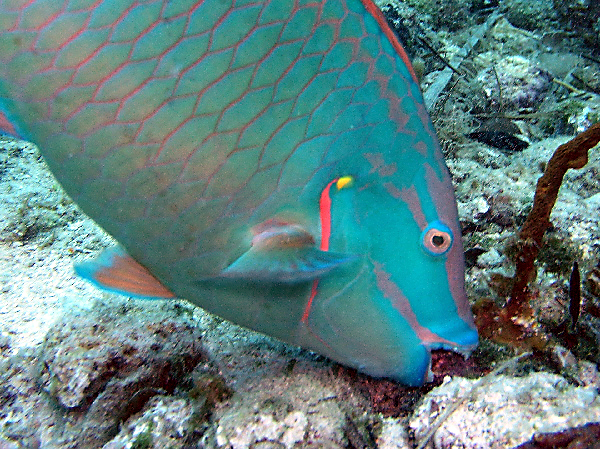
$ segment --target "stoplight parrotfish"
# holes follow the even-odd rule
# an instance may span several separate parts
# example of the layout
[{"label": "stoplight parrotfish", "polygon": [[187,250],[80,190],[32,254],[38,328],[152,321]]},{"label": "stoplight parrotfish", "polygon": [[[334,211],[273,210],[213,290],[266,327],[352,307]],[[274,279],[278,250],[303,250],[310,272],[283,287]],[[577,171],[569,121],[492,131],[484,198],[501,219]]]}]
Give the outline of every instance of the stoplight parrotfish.
[{"label": "stoplight parrotfish", "polygon": [[413,386],[428,380],[431,349],[446,348],[468,353],[477,343],[477,334],[464,289],[463,251],[451,181],[411,65],[400,44],[371,0],[136,0],[0,0],[0,124],[4,131],[37,143],[51,170],[79,207],[118,240],[121,246],[75,268],[78,273],[101,287],[149,298],[180,297],[238,324],[312,350],[371,375],[389,377]]}]

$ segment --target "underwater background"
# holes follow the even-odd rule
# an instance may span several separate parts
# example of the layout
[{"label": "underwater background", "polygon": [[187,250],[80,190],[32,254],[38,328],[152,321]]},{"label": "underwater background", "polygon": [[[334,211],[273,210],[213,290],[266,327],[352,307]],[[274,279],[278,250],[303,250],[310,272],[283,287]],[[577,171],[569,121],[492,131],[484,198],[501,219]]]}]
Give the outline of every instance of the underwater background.
[{"label": "underwater background", "polygon": [[[566,172],[535,266],[526,307],[507,325],[498,311],[505,307],[520,252],[519,233],[532,208],[536,184],[557,148],[600,121],[600,5],[592,0],[579,2],[507,0],[433,1],[378,1],[413,61],[455,185],[467,261],[466,286],[482,337],[479,347],[466,362],[458,355],[439,353],[434,360],[435,381],[420,388],[406,388],[386,379],[373,379],[311,353],[246,330],[208,314],[182,301],[143,301],[102,292],[73,275],[72,265],[113,244],[113,240],[77,209],[56,182],[33,145],[8,138],[0,139],[0,448],[288,448],[475,448],[596,446],[600,432],[600,350],[600,152],[597,146],[590,150],[584,167]],[[579,282],[573,276],[573,262],[578,262]]]}]

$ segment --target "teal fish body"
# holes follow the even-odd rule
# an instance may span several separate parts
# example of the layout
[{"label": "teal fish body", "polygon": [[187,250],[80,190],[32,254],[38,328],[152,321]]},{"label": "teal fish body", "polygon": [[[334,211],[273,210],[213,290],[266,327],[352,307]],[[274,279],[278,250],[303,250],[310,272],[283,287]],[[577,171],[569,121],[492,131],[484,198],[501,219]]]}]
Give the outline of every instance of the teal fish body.
[{"label": "teal fish body", "polygon": [[317,352],[369,374],[393,378],[411,386],[428,380],[431,349],[444,348],[468,353],[478,342],[464,287],[463,249],[451,181],[409,60],[372,0],[190,0],[20,1],[0,1],[0,124],[6,131],[37,143],[54,174],[81,209],[115,237],[122,247],[78,268],[79,273],[104,287],[151,297],[178,296],[236,323]]}]

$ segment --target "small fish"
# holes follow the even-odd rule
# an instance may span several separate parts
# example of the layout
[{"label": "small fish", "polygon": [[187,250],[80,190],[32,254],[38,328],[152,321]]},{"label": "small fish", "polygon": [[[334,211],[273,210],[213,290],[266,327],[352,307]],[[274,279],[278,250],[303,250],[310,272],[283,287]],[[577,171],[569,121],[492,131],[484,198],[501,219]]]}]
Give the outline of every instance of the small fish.
[{"label": "small fish", "polygon": [[478,337],[464,289],[463,249],[451,181],[409,59],[372,0],[180,0],[115,0],[93,1],[55,0],[5,0],[0,3],[0,124],[5,131],[37,143],[51,170],[80,208],[118,240],[121,246],[75,268],[78,273],[99,286],[132,295],[154,298],[180,297],[233,322],[317,352],[370,375],[390,377],[408,385],[419,385],[430,378],[431,349],[446,348],[467,353],[476,346]]},{"label": "small fish", "polygon": [[529,144],[515,136],[504,131],[485,131],[479,130],[465,135],[469,138],[499,149],[510,153],[513,152],[518,152],[527,148]]},{"label": "small fish", "polygon": [[569,296],[570,300],[569,305],[569,314],[571,318],[571,327],[574,331],[578,322],[581,310],[581,278],[579,269],[577,261],[574,261],[572,270],[569,281]]}]

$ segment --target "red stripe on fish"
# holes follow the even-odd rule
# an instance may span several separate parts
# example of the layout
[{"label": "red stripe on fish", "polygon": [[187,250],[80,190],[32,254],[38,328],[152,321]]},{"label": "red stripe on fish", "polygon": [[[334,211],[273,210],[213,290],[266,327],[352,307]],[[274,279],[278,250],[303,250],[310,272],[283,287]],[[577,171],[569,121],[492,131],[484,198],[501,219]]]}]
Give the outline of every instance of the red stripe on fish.
[{"label": "red stripe on fish", "polygon": [[319,204],[321,231],[321,238],[320,249],[323,251],[328,251],[329,247],[329,241],[331,233],[331,206],[330,189],[333,184],[337,182],[338,178],[336,178],[327,184],[327,185],[321,194]]},{"label": "red stripe on fish", "polygon": [[382,30],[394,48],[397,53],[402,59],[409,70],[414,81],[418,86],[419,81],[412,67],[410,59],[403,48],[394,32],[389,25],[387,21],[379,8],[374,4],[372,0],[361,0],[365,8],[375,19],[379,24]]},{"label": "red stripe on fish", "polygon": [[[319,205],[321,229],[321,238],[320,249],[323,251],[328,251],[329,247],[329,242],[331,231],[331,205],[330,190],[332,185],[337,182],[338,178],[336,178],[329,182],[323,190],[320,196]],[[311,289],[311,293],[301,319],[308,328],[308,320],[313,301],[318,291],[318,287],[319,279],[314,279]]]},{"label": "red stripe on fish", "polygon": [[417,317],[412,308],[409,301],[395,282],[391,280],[391,274],[386,271],[384,265],[372,259],[371,261],[374,267],[374,272],[376,276],[378,289],[383,293],[384,297],[391,301],[392,305],[409,324],[420,340],[427,346],[439,344],[453,346],[455,343],[443,338],[432,332],[427,328],[419,324]]}]

